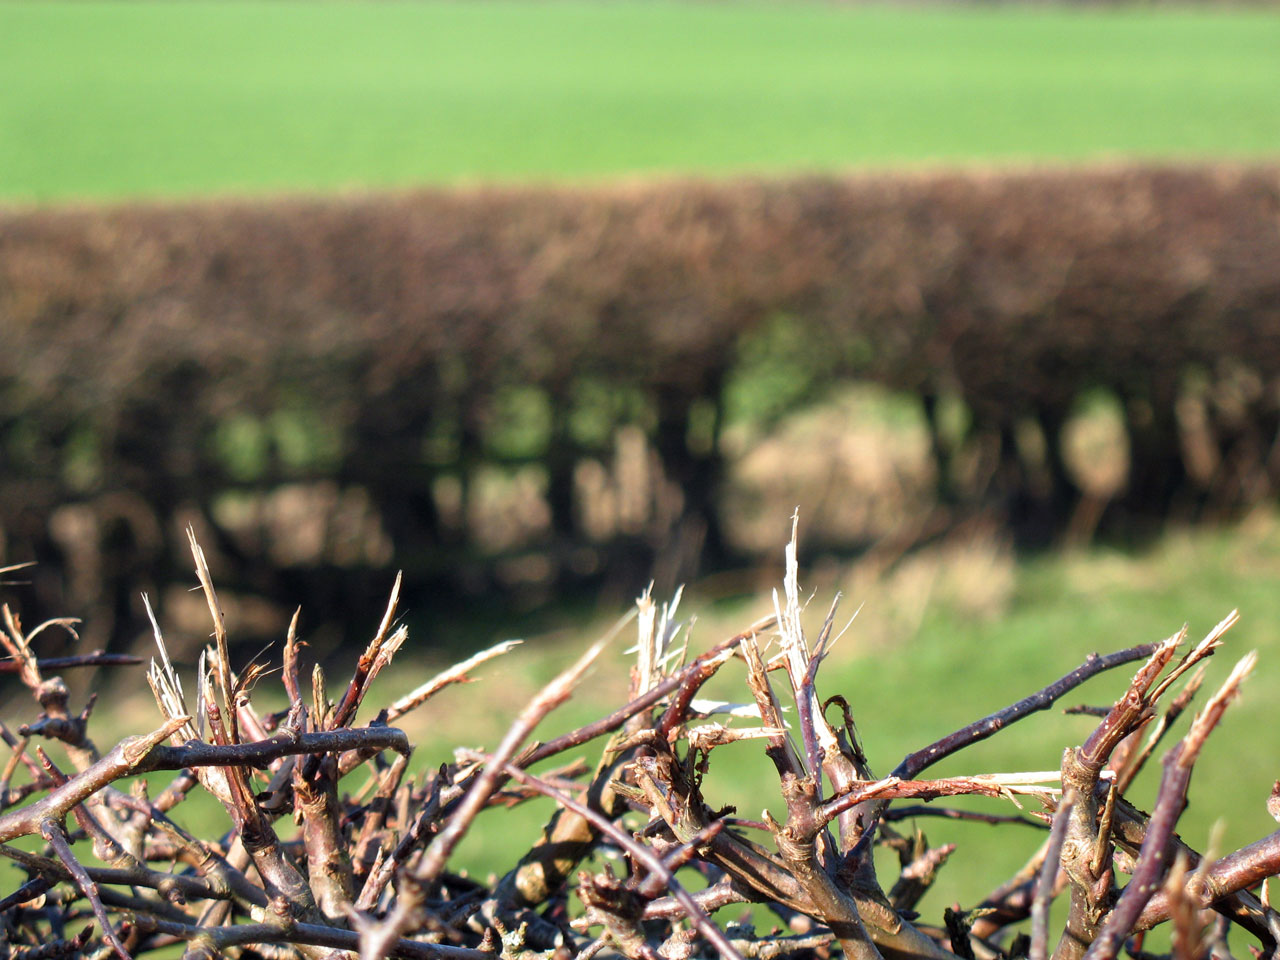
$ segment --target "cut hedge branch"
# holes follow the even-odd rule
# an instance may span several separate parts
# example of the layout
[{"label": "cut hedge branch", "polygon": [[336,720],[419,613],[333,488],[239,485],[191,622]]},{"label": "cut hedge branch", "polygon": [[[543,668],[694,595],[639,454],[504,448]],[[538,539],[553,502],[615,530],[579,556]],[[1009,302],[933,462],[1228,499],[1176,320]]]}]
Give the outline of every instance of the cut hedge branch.
[{"label": "cut hedge branch", "polygon": [[[1177,960],[1205,960],[1233,928],[1274,958],[1280,918],[1250,890],[1280,870],[1280,832],[1213,861],[1202,858],[1173,834],[1196,761],[1251,668],[1253,656],[1243,659],[1166,756],[1156,804],[1148,817],[1123,796],[1134,775],[1186,709],[1234,613],[1180,658],[1182,634],[1088,660],[1047,687],[908,755],[888,778],[874,776],[842,694],[819,696],[838,611],[833,603],[809,643],[793,534],[775,613],[687,661],[676,608],[642,595],[635,611],[532,698],[494,749],[459,749],[451,762],[415,772],[408,736],[388,724],[512,648],[502,643],[445,670],[359,727],[356,714],[377,705],[377,681],[408,638],[396,621],[397,591],[334,704],[324,672],[314,668],[308,694],[296,617],[287,630],[280,681],[289,708],[263,718],[252,696],[269,671],[254,662],[235,670],[227,625],[199,544],[190,544],[214,629],[188,697],[153,614],[157,656],[147,676],[162,717],[158,727],[99,754],[87,734],[92,712],[73,709],[55,666],[125,667],[92,655],[43,661],[13,610],[4,611],[3,643],[41,712],[17,737],[0,727],[9,754],[1,770],[0,853],[23,872],[0,896],[0,939],[14,956],[147,957],[181,942],[187,958],[409,958],[413,960],[784,960],[827,960],[837,953],[858,960],[1045,960],[1052,941],[1049,905],[1065,889],[1072,902],[1055,950],[1059,960],[1114,960],[1130,937],[1169,921]],[[1065,748],[1059,771],[975,771],[923,780],[921,771],[1041,709],[1106,669],[1145,661],[1082,745]],[[989,824],[988,842],[1036,844],[1024,868],[994,892],[927,922],[930,888],[959,847],[897,832],[902,818],[930,814],[939,830],[960,819]],[[570,697],[612,637],[634,619],[639,643],[625,704],[604,717],[541,743],[529,738]],[[458,844],[477,830],[504,830],[504,809],[537,797],[556,805],[541,837],[512,838],[510,869],[484,882],[464,875]],[[711,800],[722,755],[760,749],[772,760],[779,818],[743,819]],[[187,832],[167,813],[201,790],[224,807],[232,825]],[[737,673],[751,706],[702,699],[704,687]],[[1031,807],[1016,814],[966,810],[961,799],[974,795]],[[162,771],[178,774],[152,801],[141,775]],[[66,770],[25,738],[38,734],[71,758]],[[720,922],[724,910],[749,906],[754,924]],[[896,872],[876,864],[876,842],[897,852]],[[591,763],[576,753],[605,735]],[[296,835],[277,831],[286,816],[298,823]],[[1046,840],[1021,828],[1052,824]],[[1166,708],[1158,702],[1179,683],[1183,687]],[[12,843],[35,837],[39,851]]]}]

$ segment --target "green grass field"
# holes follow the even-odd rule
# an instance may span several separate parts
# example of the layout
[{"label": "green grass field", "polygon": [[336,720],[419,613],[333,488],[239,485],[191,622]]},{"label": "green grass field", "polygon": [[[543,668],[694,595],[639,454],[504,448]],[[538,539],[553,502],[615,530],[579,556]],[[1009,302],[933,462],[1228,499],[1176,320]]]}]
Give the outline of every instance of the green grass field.
[{"label": "green grass field", "polygon": [[489,179],[539,180],[659,173],[824,170],[938,162],[1035,162],[1127,157],[1254,157],[1280,154],[1280,14],[1265,10],[1159,9],[880,8],[794,3],[550,2],[218,3],[6,3],[0,6],[0,198],[10,202],[364,188]]}]

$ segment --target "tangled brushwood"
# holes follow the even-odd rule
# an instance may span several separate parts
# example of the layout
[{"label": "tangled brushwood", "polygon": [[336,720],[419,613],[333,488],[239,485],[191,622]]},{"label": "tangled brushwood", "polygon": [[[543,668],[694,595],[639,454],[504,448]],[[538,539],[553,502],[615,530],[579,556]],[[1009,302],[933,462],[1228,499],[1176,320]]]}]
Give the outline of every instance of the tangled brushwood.
[{"label": "tangled brushwood", "polygon": [[[1177,960],[1226,957],[1233,927],[1257,957],[1276,955],[1280,916],[1250,890],[1280,869],[1280,832],[1222,858],[1201,857],[1173,834],[1198,754],[1254,662],[1244,658],[1165,755],[1157,799],[1149,815],[1127,802],[1123,794],[1194,696],[1233,614],[1179,658],[1184,634],[1103,656],[1095,655],[1042,690],[911,753],[884,779],[870,773],[845,699],[819,696],[819,669],[833,642],[834,605],[812,645],[802,629],[794,536],[775,615],[693,657],[677,645],[674,606],[659,608],[646,594],[637,605],[638,656],[626,705],[593,723],[546,741],[530,739],[537,725],[566,698],[608,641],[603,639],[533,698],[492,752],[458,750],[455,762],[409,777],[411,745],[395,721],[511,645],[484,650],[355,726],[371,686],[407,638],[395,621],[397,592],[344,692],[333,702],[319,668],[303,691],[296,629],[289,630],[281,674],[291,707],[273,716],[255,711],[250,692],[267,671],[255,664],[233,673],[221,608],[202,553],[192,536],[197,572],[212,616],[214,642],[200,662],[193,697],[188,697],[155,626],[159,654],[148,677],[164,720],[152,733],[127,738],[103,755],[87,735],[92,701],[77,716],[53,667],[109,662],[99,655],[42,663],[31,644],[47,623],[27,633],[6,606],[3,644],[42,713],[7,739],[12,752],[0,778],[0,851],[27,874],[0,902],[0,957],[178,955],[190,958],[395,957],[440,960],[586,960],[597,955],[643,960],[826,958],[838,951],[855,960],[1047,960],[1111,960],[1122,949],[1143,958],[1143,932],[1168,921]],[[930,925],[914,909],[951,850],[897,833],[896,821],[931,813],[999,822],[1020,819],[920,804],[964,794],[1023,799],[1049,828],[1037,854],[1007,884]],[[1142,663],[1128,688],[1082,745],[1065,750],[1060,771],[920,779],[928,767],[1052,703],[1096,674],[1128,663]],[[481,815],[500,822],[505,805],[540,795],[558,805],[540,840],[489,885],[450,869],[454,851]],[[714,750],[739,740],[758,740],[776,769],[786,819],[740,820],[702,795],[703,778]],[[198,788],[214,795],[234,826],[226,836],[194,835],[170,819],[171,812]],[[753,706],[744,708],[698,698],[701,687],[720,670],[742,670]],[[878,876],[872,853],[877,844],[897,850],[901,868],[891,882]],[[755,925],[716,922],[716,911],[752,903]],[[1064,930],[1051,937],[1048,906],[1059,894],[1069,899]],[[72,769],[65,772],[32,740],[60,740]],[[162,793],[152,797],[141,774],[179,771]],[[583,749],[601,742],[594,767],[583,762]],[[277,824],[288,817],[298,826],[282,838]],[[11,786],[23,765],[30,781]]]}]

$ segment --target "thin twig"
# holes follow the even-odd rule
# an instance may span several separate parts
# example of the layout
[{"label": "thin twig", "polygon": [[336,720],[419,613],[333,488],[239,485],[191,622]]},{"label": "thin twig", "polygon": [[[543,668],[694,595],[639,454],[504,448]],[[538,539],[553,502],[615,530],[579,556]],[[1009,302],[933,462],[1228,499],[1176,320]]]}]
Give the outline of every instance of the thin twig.
[{"label": "thin twig", "polygon": [[1052,901],[1056,879],[1061,865],[1061,854],[1070,821],[1070,811],[1075,802],[1074,792],[1069,791],[1062,796],[1055,814],[1043,862],[1039,874],[1031,911],[1032,924],[1029,960],[1046,960],[1048,953],[1048,930],[1049,908]]},{"label": "thin twig", "polygon": [[1176,822],[1182,811],[1193,766],[1207,737],[1217,724],[1230,701],[1235,697],[1243,680],[1252,670],[1256,662],[1256,653],[1250,653],[1239,662],[1228,678],[1193,723],[1190,732],[1164,757],[1165,770],[1143,844],[1130,881],[1085,956],[1086,960],[1113,960],[1124,938],[1134,928],[1146,905],[1156,891],[1167,861],[1166,852]]},{"label": "thin twig", "polygon": [[[72,656],[37,658],[37,662],[42,671],[50,672],[83,667],[122,666],[136,665],[145,662],[142,658],[127,654],[109,653],[99,650],[85,654]],[[19,673],[22,669],[22,663],[14,659],[0,659],[0,673]]]},{"label": "thin twig", "polygon": [[67,869],[88,901],[106,939],[122,960],[133,960],[130,954],[118,937],[111,924],[97,886],[74,855],[65,831],[56,820],[46,819],[40,823],[40,832]]},{"label": "thin twig", "polygon": [[604,734],[616,731],[630,718],[648,709],[679,688],[690,675],[702,669],[705,661],[719,657],[727,650],[736,649],[745,639],[756,636],[770,628],[775,622],[774,616],[770,615],[755,622],[746,630],[716,645],[682,669],[655,684],[650,690],[606,717],[547,742],[530,745],[514,761],[523,768],[527,768],[553,755],[582,745]]},{"label": "thin twig", "polygon": [[607,634],[543,689],[517,717],[480,777],[472,786],[461,804],[428,848],[413,876],[421,883],[429,883],[438,876],[448,858],[477,815],[505,779],[504,768],[507,761],[548,713],[568,699],[581,677],[614,637]]},{"label": "thin twig", "polygon": [[1036,693],[970,724],[907,756],[891,773],[895,776],[908,780],[948,756],[991,736],[1013,723],[1035,712],[1047,709],[1068,692],[1098,674],[1130,662],[1148,657],[1160,644],[1148,643],[1106,655],[1090,654],[1079,667]]},{"label": "thin twig", "polygon": [[507,640],[483,650],[467,659],[444,670],[393,703],[387,710],[387,722],[392,723],[405,714],[415,709],[442,689],[452,684],[468,682],[468,673],[483,663],[507,653],[523,642],[519,640]]},{"label": "thin twig", "polygon": [[[662,877],[671,893],[680,901],[690,919],[726,960],[744,960],[719,928],[709,918],[694,898],[686,891],[659,857],[620,828],[612,821],[590,808],[510,763],[505,763],[501,765],[509,776],[538,790],[558,803],[586,818],[651,872]],[[486,763],[493,762],[487,757]]]}]

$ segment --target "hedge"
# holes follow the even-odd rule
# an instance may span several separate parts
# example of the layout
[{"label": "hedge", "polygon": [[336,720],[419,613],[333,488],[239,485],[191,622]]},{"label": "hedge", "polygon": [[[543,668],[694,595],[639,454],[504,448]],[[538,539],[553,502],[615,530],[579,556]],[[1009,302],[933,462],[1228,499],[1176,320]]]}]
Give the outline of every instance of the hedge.
[{"label": "hedge", "polygon": [[[995,505],[1026,530],[1059,531],[1080,501],[1079,483],[1062,458],[1061,430],[1086,395],[1107,390],[1122,406],[1130,447],[1128,486],[1112,506],[1113,516],[1163,516],[1178,503],[1236,505],[1269,494],[1280,474],[1272,449],[1279,423],[1275,385],[1280,366],[1280,171],[1271,167],[1209,166],[1016,172],[946,172],[718,183],[676,182],[593,188],[499,188],[319,199],[11,211],[0,215],[0,452],[6,465],[0,517],[10,559],[45,559],[49,609],[91,601],[136,626],[134,601],[112,583],[164,582],[174,560],[177,520],[196,518],[258,591],[280,588],[315,609],[324,584],[361,582],[320,568],[385,564],[385,553],[282,569],[227,527],[228,494],[251,496],[324,482],[366,498],[370,519],[415,583],[442,576],[481,586],[498,563],[536,553],[563,574],[587,541],[578,475],[584,462],[609,463],[620,427],[640,427],[663,480],[629,521],[604,534],[642,567],[673,543],[672,576],[732,553],[717,509],[726,479],[721,439],[727,390],[751,393],[750,355],[782,325],[805,387],[760,400],[774,416],[844,379],[868,380],[918,396],[933,425],[940,402],[959,399],[969,416],[964,436],[933,430],[940,498],[969,510]],[[544,519],[502,541],[478,539],[472,501],[478,475],[492,469],[510,475],[529,470]],[[981,487],[954,464],[958,454],[980,447],[994,459]],[[1186,458],[1188,410],[1202,427],[1195,470]],[[78,521],[94,549],[68,547]],[[1039,454],[1017,439],[1029,427],[1041,435]]]}]

